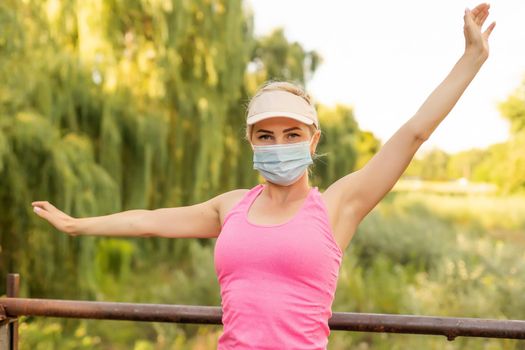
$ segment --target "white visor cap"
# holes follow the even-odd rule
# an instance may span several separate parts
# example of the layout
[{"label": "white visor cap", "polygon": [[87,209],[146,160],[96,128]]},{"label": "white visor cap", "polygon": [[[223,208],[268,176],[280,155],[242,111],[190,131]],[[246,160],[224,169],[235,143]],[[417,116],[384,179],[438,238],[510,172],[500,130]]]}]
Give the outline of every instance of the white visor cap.
[{"label": "white visor cap", "polygon": [[316,128],[319,128],[319,124],[317,114],[315,108],[311,105],[302,97],[286,91],[266,91],[253,99],[250,106],[247,117],[247,124],[252,125],[264,119],[275,117],[288,117],[299,121],[309,125],[315,125]]}]

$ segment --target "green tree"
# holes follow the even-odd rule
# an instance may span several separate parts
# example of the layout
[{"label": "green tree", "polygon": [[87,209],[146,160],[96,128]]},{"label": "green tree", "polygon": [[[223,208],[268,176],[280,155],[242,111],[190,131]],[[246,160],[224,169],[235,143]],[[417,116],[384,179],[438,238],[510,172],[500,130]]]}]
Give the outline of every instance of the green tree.
[{"label": "green tree", "polygon": [[511,137],[507,144],[507,151],[504,157],[498,159],[494,159],[495,162],[505,162],[505,172],[501,173],[498,179],[501,186],[506,192],[517,191],[525,191],[525,99],[525,79],[516,90],[508,99],[500,104],[500,111],[503,117],[509,120],[511,124]]},{"label": "green tree", "polygon": [[379,140],[374,137],[372,133],[360,130],[354,116],[352,108],[344,105],[337,105],[333,108],[321,105],[317,106],[319,117],[322,132],[317,151],[318,157],[316,164],[313,170],[313,181],[322,188],[325,188],[338,179],[361,167],[378,151],[380,144]]},{"label": "green tree", "polygon": [[[14,1],[0,4],[2,59],[0,77],[4,83],[0,100],[0,153],[1,191],[3,208],[1,245],[3,252],[2,272],[17,271],[22,273],[31,295],[56,291],[56,295],[80,294],[78,288],[91,297],[95,291],[94,266],[97,241],[91,237],[70,238],[62,234],[49,235],[49,227],[35,218],[30,205],[31,201],[47,199],[74,216],[90,216],[128,209],[180,205],[204,199],[224,189],[220,172],[225,170],[233,186],[243,178],[241,168],[251,171],[248,164],[241,164],[235,169],[225,167],[226,145],[233,149],[237,147],[225,138],[238,131],[228,124],[229,118],[238,118],[237,125],[244,123],[237,107],[243,94],[246,67],[253,46],[252,19],[243,12],[241,1],[190,2],[176,1],[151,4],[147,1],[118,2],[110,1],[79,2],[67,0],[44,3],[35,1],[22,2]],[[182,259],[188,243],[183,240],[169,243],[153,239],[141,243],[137,253],[147,255],[153,252]],[[60,281],[59,276],[70,276],[67,285],[49,284],[50,280]]]},{"label": "green tree", "polygon": [[439,181],[443,181],[448,180],[446,171],[449,158],[449,155],[445,152],[438,149],[434,149],[427,153],[424,159],[424,162],[422,170],[422,179],[429,180]]},{"label": "green tree", "polygon": [[[244,141],[245,105],[257,86],[267,79],[274,78],[305,82],[314,72],[320,60],[316,53],[304,51],[298,43],[289,43],[281,30],[260,38],[254,38],[252,16],[240,0],[189,1],[177,0],[152,2],[144,0],[79,2],[71,0],[35,1],[8,0],[0,4],[0,60],[0,186],[3,214],[0,220],[2,257],[1,272],[16,271],[24,274],[23,286],[29,295],[53,294],[63,296],[94,297],[101,269],[95,256],[106,246],[93,236],[72,238],[57,232],[49,234],[49,225],[37,219],[31,211],[30,203],[35,200],[48,200],[72,216],[90,216],[137,208],[153,208],[185,205],[205,200],[216,194],[234,188],[251,187],[257,182],[257,173],[252,169],[251,150]],[[113,244],[111,254],[121,249],[122,260],[129,263],[152,255],[184,261],[189,253],[189,243],[184,240],[130,240],[133,246]],[[67,276],[64,284],[47,282],[62,280]],[[262,70],[250,70],[256,64]]]},{"label": "green tree", "polygon": [[286,39],[283,28],[278,28],[273,31],[267,36],[258,39],[252,53],[251,62],[252,69],[258,73],[258,76],[264,80],[283,80],[296,82],[304,86],[321,63],[322,59],[320,55],[315,51],[305,51],[301,45],[297,42],[290,42]]},{"label": "green tree", "polygon": [[525,79],[512,95],[510,95],[507,99],[499,104],[499,109],[503,117],[510,121],[511,125],[511,131],[514,133],[525,132]]},{"label": "green tree", "polygon": [[447,178],[451,180],[453,179],[464,178],[471,180],[473,179],[473,172],[476,167],[483,161],[487,154],[486,150],[476,149],[469,150],[463,151],[450,155],[447,166]]}]

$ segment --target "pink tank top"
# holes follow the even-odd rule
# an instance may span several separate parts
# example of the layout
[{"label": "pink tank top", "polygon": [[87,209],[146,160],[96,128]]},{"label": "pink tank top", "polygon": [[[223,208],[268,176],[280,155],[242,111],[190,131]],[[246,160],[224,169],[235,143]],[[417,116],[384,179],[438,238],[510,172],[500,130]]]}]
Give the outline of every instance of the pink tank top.
[{"label": "pink tank top", "polygon": [[257,185],[249,191],[237,205],[227,214],[220,234],[216,241],[214,252],[214,260],[221,291],[223,332],[218,341],[218,350],[267,349],[326,349],[330,332],[328,321],[332,314],[331,308],[334,297],[341,262],[343,254],[332,234],[326,208],[317,187],[312,188],[299,211],[286,223],[274,225],[261,225],[250,223],[247,217],[248,210],[265,185]]}]

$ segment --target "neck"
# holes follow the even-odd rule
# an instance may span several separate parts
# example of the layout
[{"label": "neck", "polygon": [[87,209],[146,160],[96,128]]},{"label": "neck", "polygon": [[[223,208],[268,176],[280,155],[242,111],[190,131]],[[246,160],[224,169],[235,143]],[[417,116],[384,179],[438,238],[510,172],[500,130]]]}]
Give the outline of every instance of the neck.
[{"label": "neck", "polygon": [[288,186],[282,186],[274,184],[270,182],[266,182],[265,188],[262,192],[266,195],[273,201],[278,203],[282,203],[297,200],[304,199],[310,190],[310,186],[308,180],[308,171],[305,171],[304,175],[299,178],[296,182]]}]

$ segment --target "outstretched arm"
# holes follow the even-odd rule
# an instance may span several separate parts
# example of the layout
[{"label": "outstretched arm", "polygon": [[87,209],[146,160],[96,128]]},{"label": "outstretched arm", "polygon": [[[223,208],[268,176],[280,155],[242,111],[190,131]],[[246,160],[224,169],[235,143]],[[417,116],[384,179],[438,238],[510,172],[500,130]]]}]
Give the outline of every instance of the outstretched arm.
[{"label": "outstretched arm", "polygon": [[46,201],[37,201],[32,203],[36,214],[46,220],[59,230],[70,235],[84,235],[130,237],[147,237],[152,236],[172,238],[209,238],[218,236],[221,226],[219,214],[219,210],[224,194],[202,203],[190,206],[149,210],[136,209],[103,216],[80,218],[73,218]]},{"label": "outstretched arm", "polygon": [[465,51],[443,82],[432,92],[413,117],[406,122],[384,145],[376,155],[361,169],[342,178],[329,187],[326,192],[331,192],[333,197],[337,198],[338,206],[344,213],[344,219],[350,219],[353,224],[358,224],[392,188],[404,171],[423,142],[428,139],[439,124],[448,114],[488,57],[488,39],[496,23],[491,23],[483,33],[481,29],[489,13],[489,4],[481,4],[472,10],[465,10],[464,21]]}]

